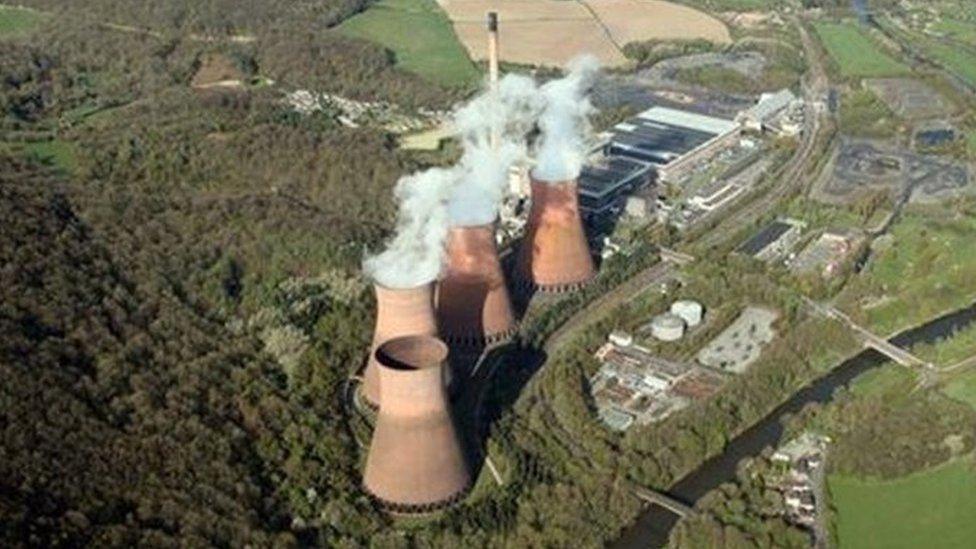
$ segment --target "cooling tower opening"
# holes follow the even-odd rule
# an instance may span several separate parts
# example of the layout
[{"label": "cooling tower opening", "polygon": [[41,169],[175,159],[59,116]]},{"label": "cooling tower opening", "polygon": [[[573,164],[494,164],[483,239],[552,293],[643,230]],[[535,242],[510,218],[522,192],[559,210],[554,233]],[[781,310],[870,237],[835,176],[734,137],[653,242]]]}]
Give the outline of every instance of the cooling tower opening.
[{"label": "cooling tower opening", "polygon": [[376,356],[376,350],[385,343],[398,337],[418,335],[433,336],[438,333],[434,311],[434,283],[430,282],[411,288],[391,288],[378,284],[374,286],[377,305],[377,312],[373,339],[361,389],[361,394],[366,404],[376,410],[380,405],[380,383],[379,366]]},{"label": "cooling tower opening", "polygon": [[394,339],[383,344],[376,350],[376,357],[380,364],[388,368],[407,371],[438,367],[445,361],[448,355],[448,348],[443,342],[434,338],[422,336],[408,336]]},{"label": "cooling tower opening", "polygon": [[363,475],[363,488],[381,508],[389,512],[399,514],[417,514],[430,512],[458,502],[470,487],[470,475],[450,409],[443,377],[448,350],[446,345],[436,337],[415,335],[391,339],[381,345],[376,351],[381,401]]}]

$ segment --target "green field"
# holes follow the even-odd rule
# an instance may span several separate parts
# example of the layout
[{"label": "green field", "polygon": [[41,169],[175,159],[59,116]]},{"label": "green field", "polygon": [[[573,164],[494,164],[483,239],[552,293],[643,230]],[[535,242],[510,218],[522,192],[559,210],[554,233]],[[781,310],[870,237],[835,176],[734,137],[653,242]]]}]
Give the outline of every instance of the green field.
[{"label": "green field", "polygon": [[841,100],[839,114],[839,123],[841,131],[846,135],[854,136],[879,138],[890,137],[897,133],[899,122],[897,117],[871,90],[863,89],[843,94]]},{"label": "green field", "polygon": [[963,47],[934,42],[929,42],[923,46],[928,54],[939,63],[965,80],[971,85],[976,86],[976,53]]},{"label": "green field", "polygon": [[850,77],[874,77],[898,75],[908,73],[909,68],[888,55],[871,38],[866,35],[854,24],[842,23],[816,23],[815,28],[825,47],[833,59],[842,75]]},{"label": "green field", "polygon": [[27,33],[37,26],[43,20],[44,15],[31,9],[15,7],[5,6],[0,5],[0,37]]},{"label": "green field", "polygon": [[863,549],[932,548],[947,549],[972,547],[976,534],[976,476],[971,459],[964,459],[894,481],[879,482],[836,475],[829,476],[829,487],[836,512],[836,525],[838,545],[841,549]]},{"label": "green field", "polygon": [[912,326],[949,310],[968,305],[976,294],[976,246],[971,245],[976,239],[976,218],[947,211],[942,218],[916,213],[906,214],[892,229],[893,245],[873,257],[863,276],[848,286],[840,296],[839,303],[844,310],[865,322],[880,334],[887,334]]},{"label": "green field", "polygon": [[393,51],[399,66],[436,83],[447,86],[468,86],[478,81],[481,75],[458,40],[448,19],[433,0],[381,0],[364,12],[346,21],[339,27],[341,32],[375,42]]},{"label": "green field", "polygon": [[75,148],[71,143],[54,139],[50,141],[42,141],[25,143],[0,141],[0,151],[15,154],[20,154],[40,163],[53,166],[65,172],[72,172],[76,166],[76,155]]}]

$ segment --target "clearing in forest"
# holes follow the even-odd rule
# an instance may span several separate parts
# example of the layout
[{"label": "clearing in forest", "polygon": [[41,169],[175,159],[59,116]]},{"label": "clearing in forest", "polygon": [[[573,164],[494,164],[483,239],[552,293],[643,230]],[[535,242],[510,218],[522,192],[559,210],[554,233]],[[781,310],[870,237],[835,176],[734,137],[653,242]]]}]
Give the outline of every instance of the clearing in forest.
[{"label": "clearing in forest", "polygon": [[449,20],[433,0],[381,0],[362,13],[347,20],[339,26],[340,32],[375,42],[393,51],[398,65],[405,70],[415,73],[435,83],[447,86],[467,86],[478,81],[481,77],[480,72],[467,56],[456,36]]}]

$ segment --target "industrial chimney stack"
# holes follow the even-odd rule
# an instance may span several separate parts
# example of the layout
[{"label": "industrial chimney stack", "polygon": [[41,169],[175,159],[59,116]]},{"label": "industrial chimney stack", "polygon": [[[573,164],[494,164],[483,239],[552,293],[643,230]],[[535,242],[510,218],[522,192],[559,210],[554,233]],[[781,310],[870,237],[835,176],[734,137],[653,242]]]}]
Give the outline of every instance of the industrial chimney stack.
[{"label": "industrial chimney stack", "polygon": [[364,375],[362,395],[370,406],[377,407],[380,403],[380,381],[379,366],[376,359],[376,351],[384,342],[397,337],[413,335],[436,336],[437,330],[434,309],[434,282],[412,288],[402,289],[390,288],[375,284],[377,307],[376,321],[370,355]]},{"label": "industrial chimney stack", "polygon": [[445,273],[438,285],[437,296],[437,313],[441,336],[452,346],[476,348],[497,344],[510,338],[516,330],[515,318],[497,251],[494,223],[475,226],[462,226],[450,228],[446,246],[447,264]]},{"label": "industrial chimney stack", "polygon": [[364,489],[387,511],[398,514],[413,514],[430,512],[458,501],[470,487],[470,476],[459,439],[450,413],[444,380],[448,346],[433,336],[408,336],[390,340],[378,347],[376,354],[382,405],[379,409],[366,463],[363,479]]},{"label": "industrial chimney stack", "polygon": [[577,184],[576,180],[550,182],[537,180],[533,175],[531,179],[531,206],[526,233],[519,252],[517,270],[520,286],[527,288],[535,288],[544,293],[559,293],[579,290],[595,277],[595,269],[583,228],[579,210]]}]

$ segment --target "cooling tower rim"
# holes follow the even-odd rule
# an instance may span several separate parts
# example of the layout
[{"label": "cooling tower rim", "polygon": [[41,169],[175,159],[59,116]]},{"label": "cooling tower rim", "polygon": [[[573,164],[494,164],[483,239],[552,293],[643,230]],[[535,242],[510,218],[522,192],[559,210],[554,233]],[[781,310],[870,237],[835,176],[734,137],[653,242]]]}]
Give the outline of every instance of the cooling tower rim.
[{"label": "cooling tower rim", "polygon": [[540,178],[535,175],[535,171],[534,169],[529,172],[530,184],[539,184],[549,186],[578,186],[578,176],[566,179],[550,180]]},{"label": "cooling tower rim", "polygon": [[442,329],[444,341],[450,345],[465,348],[475,348],[486,345],[488,346],[506,342],[512,339],[518,331],[519,322],[516,322],[513,326],[506,330],[498,332],[485,334],[481,333],[450,333]]},{"label": "cooling tower rim", "polygon": [[[378,346],[375,352],[376,359],[380,366],[393,370],[404,372],[417,371],[441,367],[447,359],[449,352],[448,346],[439,338],[427,335],[413,334],[389,339]],[[414,358],[410,357],[395,357],[390,353],[398,347],[406,346],[402,353],[408,354],[415,351],[414,346],[419,344],[434,347],[430,349],[421,349],[421,351],[429,351],[432,355]]]},{"label": "cooling tower rim", "polygon": [[451,223],[449,227],[449,231],[459,231],[475,229],[487,229],[494,230],[497,223],[497,215],[494,220],[484,223],[459,223],[457,224]]},{"label": "cooling tower rim", "polygon": [[421,290],[436,283],[438,279],[434,278],[429,281],[415,285],[406,287],[398,287],[386,285],[374,279],[373,285],[376,289],[392,293],[397,292],[408,292]]},{"label": "cooling tower rim", "polygon": [[400,515],[420,515],[432,513],[455,505],[462,501],[470,491],[472,487],[472,483],[470,478],[461,489],[449,496],[433,502],[421,503],[400,503],[387,500],[379,496],[372,491],[363,483],[362,488],[369,498],[385,511],[391,514]]}]

